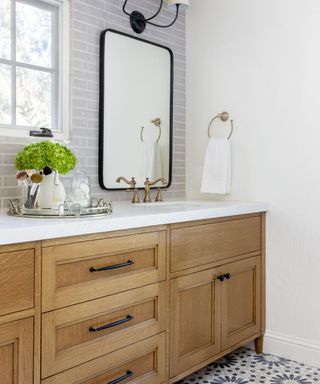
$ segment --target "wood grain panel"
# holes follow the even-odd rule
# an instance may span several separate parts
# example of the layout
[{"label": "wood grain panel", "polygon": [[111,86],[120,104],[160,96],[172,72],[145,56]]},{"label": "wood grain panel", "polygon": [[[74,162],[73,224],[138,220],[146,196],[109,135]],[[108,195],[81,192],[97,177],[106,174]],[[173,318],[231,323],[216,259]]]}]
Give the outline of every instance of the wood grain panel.
[{"label": "wood grain panel", "polygon": [[[156,318],[157,303],[154,297],[145,302],[129,306],[120,310],[116,310],[113,312],[95,317],[73,324],[57,328],[56,333],[56,351],[59,352],[80,344],[99,338],[104,337],[136,325]],[[127,322],[99,332],[88,332],[91,326],[101,326],[105,324],[110,324],[122,319],[126,319],[129,314],[133,319]]]},{"label": "wood grain panel", "polygon": [[139,228],[135,228],[123,230],[111,231],[105,232],[79,236],[79,235],[62,238],[50,239],[42,241],[42,247],[48,247],[60,245],[91,241],[98,240],[104,240],[108,238],[111,238],[129,236],[139,234],[144,234],[154,232],[166,231],[168,226],[166,225],[158,225],[156,226],[152,226]]},{"label": "wood grain panel", "polygon": [[134,374],[127,380],[121,383],[157,384],[161,384],[167,381],[166,356],[166,336],[163,332],[162,334],[151,337],[120,350],[93,360],[57,375],[44,380],[42,380],[42,384],[59,384],[63,383],[74,384],[105,384],[122,376],[130,371]]},{"label": "wood grain panel", "polygon": [[0,253],[0,285],[1,289],[0,302],[0,316],[11,313],[28,309],[33,308],[34,304],[34,288],[35,266],[35,253],[33,249],[23,250],[5,253]]},{"label": "wood grain panel", "polygon": [[[106,239],[68,244],[52,247],[43,248],[43,266],[42,270],[43,282],[42,308],[44,312],[83,302],[164,280],[166,276],[166,231],[161,231]],[[93,268],[107,267],[128,262],[129,259],[133,264],[116,269],[95,272],[89,271]]]},{"label": "wood grain panel", "polygon": [[[99,280],[103,277],[111,278],[116,276],[139,271],[156,269],[157,248],[153,248],[129,251],[113,255],[101,256],[94,258],[93,257],[83,260],[78,260],[65,263],[59,263],[56,267],[56,288],[59,289],[69,286],[95,280]],[[134,264],[120,268],[106,271],[96,272],[90,272],[91,267],[98,268],[115,265],[127,262],[129,259]]]},{"label": "wood grain panel", "polygon": [[171,249],[170,270],[172,273],[212,262],[225,260],[232,257],[257,251],[261,249],[261,216],[255,216],[241,219],[220,222],[210,223],[203,222],[203,224],[192,226],[179,226],[171,230]]},{"label": "wood grain panel", "polygon": [[33,384],[33,319],[31,318],[5,324],[0,326],[0,384]]},{"label": "wood grain panel", "polygon": [[[42,378],[44,378],[118,349],[165,330],[167,325],[166,306],[166,297],[167,293],[166,282],[150,285],[85,303],[47,313],[42,316]],[[132,315],[134,319],[121,325],[95,333],[90,332],[90,326],[98,327],[124,318],[128,315]]]},{"label": "wood grain panel", "polygon": [[13,384],[17,382],[16,368],[17,366],[16,361],[17,348],[16,343],[11,341],[11,343],[0,346],[0,384]]},{"label": "wood grain panel", "polygon": [[[178,336],[180,341],[179,348],[179,356],[183,356],[200,349],[212,343],[212,303],[214,300],[211,281],[197,286],[193,286],[179,292],[179,316],[181,319]],[[194,337],[190,337],[190,335],[194,335]]]},{"label": "wood grain panel", "polygon": [[109,383],[113,381],[118,380],[126,376],[131,375],[126,379],[121,382],[125,384],[131,382],[140,378],[145,375],[152,375],[156,363],[156,359],[155,352],[150,353],[146,355],[128,363],[126,363],[119,367],[113,369],[105,373],[87,381],[85,381],[85,384],[102,384]]},{"label": "wood grain panel", "polygon": [[220,293],[219,286],[216,279],[217,269],[211,269],[171,280],[170,285],[170,363],[170,377],[173,377],[195,365],[220,352]]},{"label": "wood grain panel", "polygon": [[222,348],[226,349],[239,342],[261,331],[261,269],[261,257],[256,257],[223,266],[223,273],[231,273],[231,278],[221,283],[222,300],[221,318],[222,316]]}]

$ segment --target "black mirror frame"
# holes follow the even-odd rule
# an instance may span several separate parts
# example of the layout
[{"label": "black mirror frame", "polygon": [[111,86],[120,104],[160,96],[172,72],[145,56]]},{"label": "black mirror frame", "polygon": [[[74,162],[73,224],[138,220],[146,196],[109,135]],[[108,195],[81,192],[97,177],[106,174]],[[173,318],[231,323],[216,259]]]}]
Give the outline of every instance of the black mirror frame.
[{"label": "black mirror frame", "polygon": [[[103,176],[104,142],[104,104],[105,100],[104,89],[105,75],[104,71],[105,57],[105,42],[106,34],[109,32],[118,34],[149,44],[165,49],[169,52],[170,58],[170,111],[169,122],[170,120],[169,135],[170,140],[169,147],[169,176],[168,185],[161,187],[153,187],[153,189],[157,188],[166,189],[170,187],[172,183],[172,167],[173,145],[173,101],[174,79],[174,56],[171,49],[162,45],[128,34],[112,29],[107,29],[102,31],[100,37],[100,67],[99,74],[100,72],[99,81],[99,165],[99,185],[103,190],[116,191],[126,190],[126,188],[107,188],[104,184]],[[139,189],[143,189],[141,186]]]}]

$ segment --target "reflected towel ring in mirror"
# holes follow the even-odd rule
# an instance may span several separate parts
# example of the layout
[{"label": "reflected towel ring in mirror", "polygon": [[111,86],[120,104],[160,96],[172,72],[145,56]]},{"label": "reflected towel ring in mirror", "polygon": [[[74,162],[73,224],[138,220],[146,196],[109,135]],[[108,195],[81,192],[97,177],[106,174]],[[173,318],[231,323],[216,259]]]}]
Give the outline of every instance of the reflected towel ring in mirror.
[{"label": "reflected towel ring in mirror", "polygon": [[[221,113],[220,113],[213,118],[211,120],[208,127],[208,137],[211,138],[212,138],[210,131],[213,124],[215,120],[219,118],[222,122],[225,122],[229,120],[229,113],[227,112],[223,112]],[[233,120],[230,120],[231,125],[231,129],[230,133],[227,138],[228,139],[230,139],[233,133],[234,126],[233,125]]]},{"label": "reflected towel ring in mirror", "polygon": [[[156,141],[156,143],[158,143],[161,137],[162,132],[161,129],[161,119],[159,118],[155,118],[157,119],[151,120],[151,123],[155,125],[155,126],[159,128],[159,132],[158,137]],[[144,128],[142,125],[141,129],[140,138],[141,138],[141,142],[144,142],[143,138],[143,134]]]},{"label": "reflected towel ring in mirror", "polygon": [[175,23],[178,18],[179,14],[180,5],[184,5],[189,6],[189,0],[165,0],[169,4],[176,5],[176,13],[175,17],[173,21],[166,25],[161,25],[150,21],[157,17],[160,13],[163,7],[163,0],[160,1],[160,5],[158,9],[154,15],[148,18],[147,18],[140,12],[135,10],[131,13],[126,11],[126,7],[128,0],[125,0],[123,7],[123,12],[130,17],[130,24],[134,32],[141,34],[145,29],[147,24],[162,28],[167,28],[171,26]]}]

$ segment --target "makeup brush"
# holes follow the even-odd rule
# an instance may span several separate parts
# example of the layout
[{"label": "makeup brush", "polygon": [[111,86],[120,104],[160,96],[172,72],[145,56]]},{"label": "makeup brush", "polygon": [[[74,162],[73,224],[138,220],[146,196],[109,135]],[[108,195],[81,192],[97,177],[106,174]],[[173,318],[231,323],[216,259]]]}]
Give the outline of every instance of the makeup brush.
[{"label": "makeup brush", "polygon": [[22,181],[27,179],[28,175],[26,171],[24,169],[23,171],[18,171],[20,172],[16,173],[16,176],[15,176],[17,180]]},{"label": "makeup brush", "polygon": [[31,175],[32,187],[30,193],[30,195],[28,201],[28,208],[35,208],[39,193],[40,187],[41,182],[43,181],[43,177],[42,175],[38,173],[35,173]]},{"label": "makeup brush", "polygon": [[40,184],[43,180],[43,176],[42,175],[38,173],[34,173],[31,177],[31,179],[32,183],[36,184]]}]

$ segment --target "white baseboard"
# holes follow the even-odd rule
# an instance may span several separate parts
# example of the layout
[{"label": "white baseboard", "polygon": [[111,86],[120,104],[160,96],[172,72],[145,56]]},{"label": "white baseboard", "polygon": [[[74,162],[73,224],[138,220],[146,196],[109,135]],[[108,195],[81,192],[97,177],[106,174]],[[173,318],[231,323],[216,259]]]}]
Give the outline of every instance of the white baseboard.
[{"label": "white baseboard", "polygon": [[312,341],[300,338],[290,336],[270,331],[267,331],[265,335],[264,342],[264,352],[267,353],[310,365],[316,367],[320,368],[320,343],[316,343]]}]

